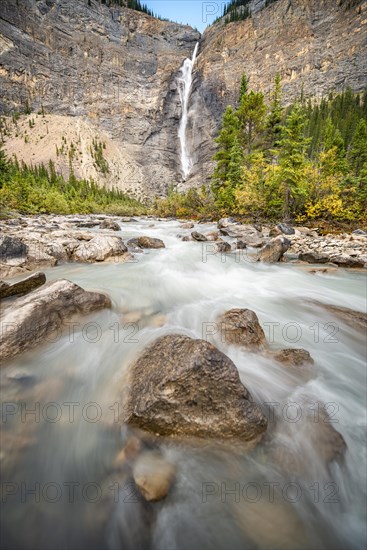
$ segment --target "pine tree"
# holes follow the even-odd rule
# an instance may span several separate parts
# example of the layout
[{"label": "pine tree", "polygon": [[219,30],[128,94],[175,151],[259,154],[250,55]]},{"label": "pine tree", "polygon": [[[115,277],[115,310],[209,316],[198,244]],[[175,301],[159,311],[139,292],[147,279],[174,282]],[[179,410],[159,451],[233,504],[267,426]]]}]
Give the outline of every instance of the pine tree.
[{"label": "pine tree", "polygon": [[247,148],[247,155],[251,154],[255,146],[259,144],[262,132],[265,125],[266,107],[263,93],[251,91],[243,95],[237,114],[239,121],[241,132],[242,145]]},{"label": "pine tree", "polygon": [[353,171],[355,176],[359,176],[362,170],[367,167],[367,124],[365,120],[361,119],[357,127],[353,136],[350,149],[348,153],[348,158]]},{"label": "pine tree", "polygon": [[283,215],[284,221],[289,221],[300,208],[303,200],[306,194],[307,182],[306,173],[307,161],[306,152],[309,139],[304,136],[305,117],[300,106],[297,103],[287,118],[285,126],[282,127],[281,138],[279,141],[279,177],[280,188],[284,198],[284,202]]},{"label": "pine tree", "polygon": [[283,116],[282,99],[282,91],[279,72],[277,73],[275,78],[274,87],[271,97],[270,111],[266,122],[266,126],[269,138],[270,147],[276,146],[281,134],[281,125]]},{"label": "pine tree", "polygon": [[247,94],[248,88],[248,80],[246,74],[243,74],[241,80],[239,98],[239,103],[241,103],[241,101],[246,94]]},{"label": "pine tree", "polygon": [[228,106],[223,117],[222,128],[218,136],[215,140],[219,147],[213,158],[217,163],[212,177],[213,181],[213,192],[215,193],[216,189],[220,187],[227,179],[229,166],[231,155],[231,151],[239,132],[239,122],[237,117],[231,106]]}]

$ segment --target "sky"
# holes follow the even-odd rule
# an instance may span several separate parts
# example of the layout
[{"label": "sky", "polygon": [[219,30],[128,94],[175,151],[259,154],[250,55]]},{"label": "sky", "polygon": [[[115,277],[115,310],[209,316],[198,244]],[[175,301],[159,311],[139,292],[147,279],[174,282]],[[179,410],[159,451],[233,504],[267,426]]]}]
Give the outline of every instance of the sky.
[{"label": "sky", "polygon": [[145,4],[157,14],[161,16],[180,23],[187,24],[197,28],[201,32],[220,15],[222,14],[224,5],[229,1],[221,0],[141,0],[142,3]]}]

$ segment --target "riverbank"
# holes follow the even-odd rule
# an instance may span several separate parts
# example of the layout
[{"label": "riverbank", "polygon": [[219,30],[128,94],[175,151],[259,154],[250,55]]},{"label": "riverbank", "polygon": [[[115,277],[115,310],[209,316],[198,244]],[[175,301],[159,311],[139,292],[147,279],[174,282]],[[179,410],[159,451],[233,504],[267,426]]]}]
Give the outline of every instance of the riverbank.
[{"label": "riverbank", "polygon": [[[90,214],[61,216],[55,215],[41,215],[29,217],[16,217],[0,221],[1,238],[0,243],[0,277],[4,279],[28,274],[33,271],[62,264],[66,262],[85,262],[124,261],[134,261],[134,254],[139,253],[144,247],[135,242],[126,245],[129,229],[138,220],[134,218]],[[236,222],[231,218],[220,219],[216,224],[191,221],[177,220],[177,233],[176,238],[184,242],[195,241],[201,244],[203,255],[224,254],[238,255],[243,261],[284,262],[311,264],[322,264],[324,269],[338,266],[342,267],[365,268],[367,264],[367,233],[360,229],[349,233],[321,235],[317,228],[298,227],[282,224],[274,226],[258,224],[243,224]],[[173,222],[172,219],[158,219],[153,217],[138,218],[149,222],[146,227],[148,238],[150,229],[155,227],[155,223]],[[147,248],[153,246],[148,243]]]}]

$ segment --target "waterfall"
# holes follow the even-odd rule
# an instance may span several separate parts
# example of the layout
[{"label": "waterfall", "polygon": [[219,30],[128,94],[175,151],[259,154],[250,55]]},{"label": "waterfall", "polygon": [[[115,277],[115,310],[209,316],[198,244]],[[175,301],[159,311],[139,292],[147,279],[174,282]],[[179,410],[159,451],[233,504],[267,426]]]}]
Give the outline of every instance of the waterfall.
[{"label": "waterfall", "polygon": [[186,135],[188,119],[188,106],[192,84],[192,72],[196,57],[199,44],[197,42],[191,59],[188,58],[184,60],[183,64],[180,69],[181,75],[178,80],[179,90],[182,112],[178,133],[181,150],[181,166],[184,179],[186,179],[189,174],[192,167],[192,160],[188,151]]}]

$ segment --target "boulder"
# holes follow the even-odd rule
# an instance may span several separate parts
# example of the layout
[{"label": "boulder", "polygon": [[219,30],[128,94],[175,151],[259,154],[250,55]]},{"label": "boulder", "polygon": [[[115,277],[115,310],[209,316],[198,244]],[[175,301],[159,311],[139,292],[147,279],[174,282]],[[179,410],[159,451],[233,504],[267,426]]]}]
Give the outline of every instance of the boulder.
[{"label": "boulder", "polygon": [[295,229],[291,226],[284,223],[279,223],[277,226],[281,233],[287,235],[294,235],[295,233]]},{"label": "boulder", "polygon": [[286,366],[295,367],[300,367],[313,365],[314,361],[308,351],[304,349],[300,348],[289,348],[276,351],[271,353],[272,357],[278,362]]},{"label": "boulder", "polygon": [[172,334],[159,338],[147,347],[131,368],[131,376],[129,394],[122,421],[157,435],[170,436],[228,439],[237,438],[243,441],[255,443],[266,429],[267,421],[264,415],[240,380],[237,369],[231,360],[211,344],[203,340],[195,340],[183,335]]},{"label": "boulder", "polygon": [[236,247],[238,249],[245,249],[247,248],[247,244],[242,240],[237,240]]},{"label": "boulder", "polygon": [[208,241],[217,241],[219,238],[219,233],[218,231],[214,231],[207,234],[206,235]]},{"label": "boulder", "polygon": [[59,331],[64,321],[77,314],[86,314],[99,309],[111,307],[111,300],[103,294],[86,291],[77,285],[64,279],[48,283],[26,296],[17,298],[4,312],[0,318],[0,322],[2,334],[2,341],[0,347],[0,359],[6,359],[18,355],[24,351],[32,348],[44,341],[49,334]]},{"label": "boulder", "polygon": [[223,218],[218,221],[217,224],[218,229],[220,229],[228,227],[228,226],[236,223],[234,218],[230,217],[228,218]]},{"label": "boulder", "polygon": [[261,248],[258,254],[258,261],[270,263],[278,262],[282,258],[283,254],[287,251],[291,244],[289,240],[284,237],[280,236],[270,240],[263,248]]},{"label": "boulder", "polygon": [[143,236],[139,237],[130,239],[127,243],[128,246],[142,248],[150,248],[154,249],[165,248],[165,244],[164,243],[161,239],[149,237],[147,236]]},{"label": "boulder", "polygon": [[329,257],[327,255],[316,252],[309,251],[309,252],[300,253],[299,256],[299,260],[304,261],[310,263],[326,263],[330,261]]},{"label": "boulder", "polygon": [[367,234],[364,230],[360,229],[357,229],[352,232],[352,235],[358,235],[367,236]]},{"label": "boulder", "polygon": [[194,223],[190,222],[186,222],[188,223],[182,223],[180,226],[180,228],[185,229],[192,229],[194,227]]},{"label": "boulder", "polygon": [[254,351],[264,349],[266,342],[265,334],[254,311],[247,309],[236,308],[226,312],[218,318],[222,339],[226,343],[231,345],[232,344]]},{"label": "boulder", "polygon": [[216,248],[218,252],[222,253],[226,253],[231,251],[231,246],[228,242],[222,241],[217,243],[216,244]]},{"label": "boulder", "polygon": [[[313,476],[315,471],[319,471],[318,461],[322,466],[326,467],[333,461],[342,459],[347,448],[344,438],[337,429],[338,420],[329,416],[325,406],[322,402],[318,402],[310,396],[301,395],[292,399],[292,406],[289,410],[293,411],[289,420],[278,424],[270,446],[270,454],[273,461],[279,464],[282,469],[289,475]],[[297,417],[297,421],[293,420]]]},{"label": "boulder", "polygon": [[75,261],[84,262],[94,262],[103,261],[108,258],[120,256],[126,254],[128,250],[120,237],[114,236],[97,235],[87,242],[83,242],[73,251],[72,257]]},{"label": "boulder", "polygon": [[42,285],[46,282],[46,278],[45,274],[41,272],[38,272],[18,282],[11,284],[6,283],[2,281],[0,283],[0,299],[16,295],[26,294]]},{"label": "boulder", "polygon": [[145,451],[138,456],[133,468],[133,477],[136,485],[141,493],[147,501],[158,501],[166,497],[173,482],[176,474],[176,467],[165,459],[163,455],[158,451]]},{"label": "boulder", "polygon": [[118,223],[110,219],[107,218],[101,222],[99,226],[101,230],[102,229],[109,229],[115,231],[120,231],[121,228],[120,227]]},{"label": "boulder", "polygon": [[196,241],[203,242],[207,241],[208,240],[206,236],[198,232],[195,231],[191,233],[192,238]]},{"label": "boulder", "polygon": [[315,305],[321,308],[334,315],[343,321],[349,326],[355,329],[359,330],[365,334],[367,330],[367,313],[353,310],[349,308],[329,304],[325,304],[316,300],[309,300],[310,303]]},{"label": "boulder", "polygon": [[18,239],[9,236],[5,236],[0,239],[0,261],[5,262],[11,258],[17,258],[26,257],[28,252],[28,247],[23,242]]}]

